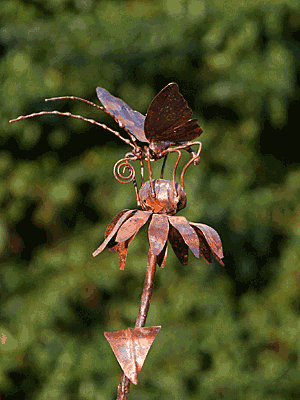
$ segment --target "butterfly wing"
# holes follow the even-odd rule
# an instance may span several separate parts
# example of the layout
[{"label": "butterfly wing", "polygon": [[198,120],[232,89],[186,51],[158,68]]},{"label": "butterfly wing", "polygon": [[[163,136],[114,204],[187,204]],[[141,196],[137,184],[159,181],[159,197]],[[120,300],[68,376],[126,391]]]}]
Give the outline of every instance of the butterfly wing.
[{"label": "butterfly wing", "polygon": [[200,135],[202,131],[196,119],[189,120],[192,114],[192,112],[183,96],[179,93],[179,89],[177,83],[170,83],[158,93],[151,103],[148,110],[145,121],[145,137],[151,142],[167,141],[176,142],[186,141],[194,139]]},{"label": "butterfly wing", "polygon": [[122,127],[127,131],[137,138],[139,141],[148,143],[147,139],[144,132],[144,128],[145,116],[138,112],[133,110],[122,100],[118,98],[111,95],[107,90],[100,87],[97,87],[96,91],[98,98],[105,108],[108,114],[112,116],[118,123]]},{"label": "butterfly wing", "polygon": [[189,141],[195,139],[200,136],[203,132],[201,128],[198,124],[198,120],[196,119],[192,119],[182,125],[175,128],[170,136],[173,139],[169,140],[176,143],[184,141]]}]

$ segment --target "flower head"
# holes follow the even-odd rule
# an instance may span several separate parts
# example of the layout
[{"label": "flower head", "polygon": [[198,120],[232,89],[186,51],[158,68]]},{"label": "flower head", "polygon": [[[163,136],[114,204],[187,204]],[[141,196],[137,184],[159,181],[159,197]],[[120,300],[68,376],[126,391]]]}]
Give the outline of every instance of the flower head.
[{"label": "flower head", "polygon": [[[148,235],[150,247],[153,254],[157,256],[157,264],[162,267],[164,266],[167,254],[167,241],[168,239],[177,257],[182,264],[186,265],[188,261],[188,247],[198,259],[201,255],[207,263],[212,263],[211,254],[224,267],[224,263],[222,262],[223,254],[221,241],[217,232],[212,228],[204,224],[190,222],[183,216],[173,216],[178,210],[185,207],[185,195],[184,191],[180,185],[176,183],[177,197],[174,198],[174,190],[167,190],[166,180],[153,180],[156,198],[152,198],[147,183],[140,189],[140,195],[144,210],[124,210],[115,216],[106,229],[105,240],[93,254],[95,256],[102,252],[106,246],[114,253],[118,251],[120,269],[123,270],[125,266],[127,253],[129,245],[143,225],[149,222]],[[169,204],[168,193],[173,202],[173,206]]]}]

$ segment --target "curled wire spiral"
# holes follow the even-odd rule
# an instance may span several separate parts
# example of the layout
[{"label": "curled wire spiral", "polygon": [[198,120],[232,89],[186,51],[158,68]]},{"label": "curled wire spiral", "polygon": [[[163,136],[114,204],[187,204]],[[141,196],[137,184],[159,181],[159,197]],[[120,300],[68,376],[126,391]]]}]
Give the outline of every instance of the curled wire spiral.
[{"label": "curled wire spiral", "polygon": [[[129,183],[135,180],[135,170],[133,166],[127,161],[131,160],[130,161],[136,160],[136,156],[135,158],[132,153],[127,153],[125,157],[125,158],[118,160],[114,166],[113,171],[115,179],[119,182],[125,184]],[[127,169],[128,171],[128,175],[126,176],[124,175]],[[123,166],[123,170],[121,172],[120,170]]]}]

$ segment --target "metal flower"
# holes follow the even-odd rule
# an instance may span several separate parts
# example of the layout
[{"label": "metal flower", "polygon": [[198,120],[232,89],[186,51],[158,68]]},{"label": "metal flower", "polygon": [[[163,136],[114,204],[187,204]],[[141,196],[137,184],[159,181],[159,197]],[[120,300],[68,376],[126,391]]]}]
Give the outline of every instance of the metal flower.
[{"label": "metal flower", "polygon": [[188,247],[198,259],[201,255],[208,264],[212,262],[210,253],[223,266],[223,254],[221,241],[217,232],[212,228],[204,224],[190,222],[183,216],[174,216],[179,210],[185,207],[186,203],[186,195],[180,184],[176,183],[177,196],[174,196],[174,191],[171,181],[161,179],[157,179],[153,181],[155,193],[155,197],[151,197],[151,190],[149,181],[144,184],[139,193],[143,209],[145,210],[123,210],[113,218],[106,230],[104,241],[93,254],[94,257],[103,251],[106,246],[114,253],[118,252],[120,270],[124,269],[129,245],[143,225],[149,222],[148,235],[150,247],[150,251],[157,257],[156,262],[160,267],[164,267],[167,255],[167,241],[168,239],[179,261],[185,266],[188,262]]}]

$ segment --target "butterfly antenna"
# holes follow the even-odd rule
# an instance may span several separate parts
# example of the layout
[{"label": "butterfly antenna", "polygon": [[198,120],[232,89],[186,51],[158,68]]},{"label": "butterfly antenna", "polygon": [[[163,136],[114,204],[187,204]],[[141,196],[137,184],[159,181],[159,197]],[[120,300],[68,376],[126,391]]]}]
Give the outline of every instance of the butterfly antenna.
[{"label": "butterfly antenna", "polygon": [[115,116],[103,107],[96,104],[85,99],[74,96],[64,96],[60,97],[55,97],[47,99],[45,99],[45,102],[53,101],[58,100],[66,100],[64,99],[78,100],[86,103],[90,105],[99,109],[104,112],[115,120],[121,128],[125,129],[126,131],[129,135],[133,143],[134,147],[137,147],[136,143],[136,139],[123,125],[120,121],[117,120]]},{"label": "butterfly antenna", "polygon": [[85,118],[79,115],[75,115],[68,112],[62,113],[64,112],[54,111],[41,111],[43,112],[34,113],[27,115],[23,116],[19,116],[18,118],[10,120],[10,123],[29,118],[44,115],[55,115],[66,116],[75,118],[83,120],[92,124],[96,125],[113,133],[127,144],[134,148],[137,147],[133,144],[132,144],[130,140],[122,137],[117,131],[115,131],[108,127],[104,124],[98,122],[92,119]]},{"label": "butterfly antenna", "polygon": [[99,106],[94,103],[89,101],[85,99],[80,98],[75,96],[64,96],[60,97],[55,97],[47,99],[45,99],[45,102],[53,101],[58,100],[66,100],[64,99],[78,100],[86,103],[101,110],[105,112],[106,110],[105,111],[104,107]]}]

